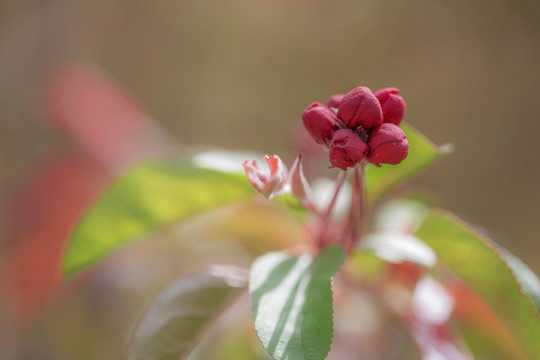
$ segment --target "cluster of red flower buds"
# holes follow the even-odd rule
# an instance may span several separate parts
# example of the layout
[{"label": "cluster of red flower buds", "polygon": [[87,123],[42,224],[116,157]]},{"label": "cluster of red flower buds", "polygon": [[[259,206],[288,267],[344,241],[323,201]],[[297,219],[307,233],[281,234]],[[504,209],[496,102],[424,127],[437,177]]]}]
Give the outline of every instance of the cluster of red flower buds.
[{"label": "cluster of red flower buds", "polygon": [[397,88],[385,88],[372,92],[368,87],[358,87],[345,94],[331,95],[327,105],[316,102],[308,106],[302,114],[303,123],[310,134],[317,142],[329,148],[329,159],[332,166],[345,170],[358,164],[365,158],[370,162],[377,165],[384,164],[396,165],[406,158],[409,145],[404,132],[399,126],[405,113],[406,105]]}]

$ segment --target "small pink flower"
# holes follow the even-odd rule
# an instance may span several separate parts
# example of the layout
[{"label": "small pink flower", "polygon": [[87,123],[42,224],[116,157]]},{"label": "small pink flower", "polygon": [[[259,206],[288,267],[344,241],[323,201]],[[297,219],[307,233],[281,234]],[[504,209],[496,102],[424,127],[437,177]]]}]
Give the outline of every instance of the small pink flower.
[{"label": "small pink flower", "polygon": [[256,161],[252,160],[245,160],[242,164],[243,166],[249,181],[254,188],[268,198],[271,198],[287,191],[288,181],[288,173],[286,168],[281,159],[276,154],[271,156],[265,156],[265,161],[267,162],[270,172],[260,170],[257,166]]},{"label": "small pink flower", "polygon": [[374,94],[380,102],[383,113],[384,121],[386,123],[391,123],[396,125],[400,124],[404,116],[406,109],[406,105],[404,100],[401,96],[397,95],[400,91],[398,88],[388,87],[375,91]]},{"label": "small pink flower", "polygon": [[337,94],[330,96],[330,97],[327,104],[328,104],[328,107],[333,108],[339,108],[340,105],[345,95],[346,94]]},{"label": "small pink flower", "polygon": [[332,140],[329,155],[329,159],[332,165],[346,171],[347,167],[353,167],[362,160],[369,150],[368,147],[353,130],[347,129],[337,130]]},{"label": "small pink flower", "polygon": [[305,127],[317,143],[328,145],[334,132],[338,129],[338,125],[334,113],[326,106],[318,102],[314,102],[307,107],[302,114],[303,123]]},{"label": "small pink flower", "polygon": [[346,94],[343,98],[339,106],[337,117],[343,121],[348,128],[354,129],[360,126],[366,130],[382,124],[383,120],[383,115],[381,106],[378,100],[369,88],[365,87],[357,87]]},{"label": "small pink flower", "polygon": [[398,164],[407,157],[409,145],[405,134],[401,128],[391,123],[384,123],[372,132],[368,143],[370,150],[368,157],[369,161],[374,164],[389,164],[396,165]]}]

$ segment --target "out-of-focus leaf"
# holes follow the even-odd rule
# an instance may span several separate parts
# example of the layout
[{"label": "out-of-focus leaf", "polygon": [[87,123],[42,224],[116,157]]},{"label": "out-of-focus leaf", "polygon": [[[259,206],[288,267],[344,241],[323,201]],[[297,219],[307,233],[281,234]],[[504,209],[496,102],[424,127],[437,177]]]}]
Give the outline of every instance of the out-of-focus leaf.
[{"label": "out-of-focus leaf", "polygon": [[229,317],[233,322],[225,324],[218,322],[199,344],[189,356],[189,360],[271,360],[272,358],[262,346],[253,327],[253,321],[249,312],[245,310],[245,305],[243,296],[234,306],[240,313],[233,310],[223,317],[225,318]]},{"label": "out-of-focus leaf", "polygon": [[261,257],[254,262],[250,272],[250,292],[252,300],[252,313],[257,333],[263,345],[275,359],[307,359],[311,360],[324,359],[329,351],[333,334],[333,300],[330,280],[346,259],[342,249],[336,246],[328,249],[316,258],[306,254],[298,257],[282,252],[270,253]]},{"label": "out-of-focus leaf", "polygon": [[207,327],[220,313],[225,305],[247,285],[247,271],[229,267],[213,267],[207,272],[196,273],[182,277],[174,283],[158,296],[142,318],[133,335],[128,360],[155,360],[184,359],[200,339],[202,333]]},{"label": "out-of-focus leaf", "polygon": [[431,213],[426,219],[416,234],[419,238],[432,247],[440,261],[444,263],[485,300],[514,336],[518,343],[531,359],[540,359],[540,319],[539,314],[526,288],[520,281],[499,248],[477,231],[453,215],[438,210]]},{"label": "out-of-focus leaf", "polygon": [[380,258],[388,262],[394,263],[411,262],[422,265],[426,267],[432,267],[436,261],[436,256],[432,249],[419,240],[414,236],[406,233],[397,231],[386,230],[371,233],[365,236],[364,241],[364,248],[371,251]]},{"label": "out-of-focus leaf", "polygon": [[420,202],[406,199],[393,199],[393,200],[385,202],[378,207],[373,217],[373,228],[378,229],[382,229],[393,230],[408,233],[414,232],[422,222],[424,216],[429,210],[428,206]]},{"label": "out-of-focus leaf", "polygon": [[255,160],[259,162],[264,162],[264,155],[260,153],[246,150],[232,150],[228,151],[222,150],[212,150],[199,153],[193,157],[192,162],[199,167],[203,168],[227,173],[245,175],[245,171],[242,165],[243,161],[248,160]]},{"label": "out-of-focus leaf", "polygon": [[[477,328],[462,325],[457,323],[457,327],[464,340],[467,344],[471,352],[475,357],[475,359],[504,360],[525,360],[529,359],[516,344],[518,353],[508,354],[508,350],[504,347],[507,345],[503,343],[509,339],[495,339],[488,337]],[[503,344],[496,341],[498,340],[502,340]]]},{"label": "out-of-focus leaf", "polygon": [[407,124],[400,124],[406,134],[409,145],[409,153],[406,159],[398,165],[382,165],[382,167],[370,166],[366,169],[366,185],[369,202],[375,202],[393,188],[403,181],[411,177],[435,161],[451,151],[451,146],[437,147],[411,126]]},{"label": "out-of-focus leaf", "polygon": [[367,282],[375,280],[384,273],[387,263],[375,255],[372,251],[365,249],[359,249],[352,253],[349,259],[345,264],[343,271],[350,277],[355,279],[360,282]]},{"label": "out-of-focus leaf", "polygon": [[472,352],[477,359],[510,360],[524,360],[529,358],[523,351],[508,328],[479,295],[462,282],[450,282],[445,284],[446,289],[449,291],[454,299],[455,307],[452,316],[453,322],[456,324]]},{"label": "out-of-focus leaf", "polygon": [[224,173],[212,170],[198,168],[189,162],[154,162],[137,166],[115,182],[90,209],[74,231],[67,248],[63,263],[63,275],[68,277],[98,261],[123,246],[146,235],[150,232],[185,219],[192,215],[234,202],[247,199],[253,192],[247,180],[241,175]]},{"label": "out-of-focus leaf", "polygon": [[142,110],[127,91],[105,73],[85,64],[73,62],[66,62],[54,67],[46,80],[43,94],[46,118],[52,121],[72,137],[106,168],[116,172],[151,154],[164,153],[177,144],[176,140],[163,128]]},{"label": "out-of-focus leaf", "polygon": [[12,310],[10,315],[29,321],[33,315],[38,314],[41,307],[49,301],[62,286],[62,280],[58,275],[58,270],[61,264],[66,240],[79,217],[83,214],[88,203],[94,200],[99,193],[103,183],[110,175],[87,154],[81,151],[73,151],[69,154],[50,154],[32,173],[21,185],[20,189],[13,192],[13,201],[4,205],[0,203],[0,211],[6,215],[7,226],[0,225],[0,232],[7,235],[6,240],[17,246],[5,247],[0,267],[0,293],[12,298],[8,301],[18,305]]}]

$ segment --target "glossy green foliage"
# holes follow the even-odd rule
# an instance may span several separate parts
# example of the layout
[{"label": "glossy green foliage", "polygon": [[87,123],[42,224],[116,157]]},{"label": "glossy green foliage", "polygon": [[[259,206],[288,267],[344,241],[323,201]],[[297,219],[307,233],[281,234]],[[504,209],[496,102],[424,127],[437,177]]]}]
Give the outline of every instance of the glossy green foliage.
[{"label": "glossy green foliage", "polygon": [[451,146],[437,147],[410,125],[402,123],[401,127],[407,135],[407,139],[409,143],[409,153],[406,159],[402,161],[399,165],[382,165],[381,167],[369,166],[366,170],[366,185],[369,202],[374,202],[378,200],[393,188],[414,175],[435,161],[451,151]]},{"label": "glossy green foliage", "polygon": [[508,260],[510,255],[505,255],[504,251],[480,233],[453,215],[440,211],[433,211],[426,219],[415,234],[434,250],[439,260],[445,264],[483,298],[514,336],[516,341],[531,359],[540,359],[540,319],[538,311],[532,299],[538,296],[535,292],[535,286],[530,284],[538,283],[538,279],[529,271],[526,276],[533,276],[533,280],[528,279],[528,283],[523,283],[523,263],[518,268],[516,260]]},{"label": "glossy green foliage", "polygon": [[285,252],[269,253],[256,260],[250,271],[250,292],[252,300],[252,313],[258,335],[263,345],[275,359],[304,359],[315,360],[324,359],[329,352],[333,334],[333,299],[331,285],[331,279],[344,262],[345,255],[341,247],[331,247],[316,258],[306,254],[298,257]]},{"label": "glossy green foliage", "polygon": [[247,271],[241,271],[235,268],[227,267],[215,267],[206,272],[194,273],[183,277],[176,281],[156,298],[143,317],[134,333],[130,347],[128,360],[174,360],[186,358],[200,339],[203,332],[230,302],[247,284]]},{"label": "glossy green foliage", "polygon": [[63,273],[65,277],[71,276],[103,258],[112,252],[162,227],[173,224],[196,214],[230,203],[247,199],[253,192],[245,176],[200,168],[188,162],[181,161],[147,163],[137,166],[112,184],[89,210],[74,231],[67,248],[63,263]]}]

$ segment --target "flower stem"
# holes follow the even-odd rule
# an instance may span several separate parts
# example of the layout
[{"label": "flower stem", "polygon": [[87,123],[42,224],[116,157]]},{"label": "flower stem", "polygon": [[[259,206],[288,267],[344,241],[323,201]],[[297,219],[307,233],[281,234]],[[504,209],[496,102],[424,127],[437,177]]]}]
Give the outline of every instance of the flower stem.
[{"label": "flower stem", "polygon": [[347,176],[347,171],[340,171],[338,177],[337,177],[333,195],[326,209],[322,215],[320,221],[321,225],[317,242],[319,249],[321,249],[327,246],[327,239],[326,239],[330,222],[335,205],[341,189],[346,180]]},{"label": "flower stem", "polygon": [[349,253],[353,250],[356,242],[359,236],[364,229],[366,212],[365,179],[364,181],[365,171],[365,163],[360,163],[355,169],[353,173],[353,183],[351,207],[349,213],[348,221],[345,230],[343,238],[343,246],[346,252]]},{"label": "flower stem", "polygon": [[347,172],[346,170],[344,171],[340,171],[337,179],[336,182],[334,193],[328,206],[323,216],[324,219],[329,219],[331,215],[336,202],[340,191],[346,179]]}]

